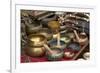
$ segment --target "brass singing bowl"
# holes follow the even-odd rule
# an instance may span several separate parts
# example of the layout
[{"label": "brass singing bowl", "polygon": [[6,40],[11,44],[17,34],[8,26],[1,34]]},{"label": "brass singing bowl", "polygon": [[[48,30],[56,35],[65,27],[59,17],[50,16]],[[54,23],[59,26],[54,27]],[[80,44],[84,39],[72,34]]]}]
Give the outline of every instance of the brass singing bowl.
[{"label": "brass singing bowl", "polygon": [[60,29],[60,25],[58,21],[50,21],[48,22],[48,26],[51,30],[55,31]]},{"label": "brass singing bowl", "polygon": [[41,46],[39,47],[30,47],[32,46],[28,47],[29,48],[25,49],[25,53],[29,56],[34,57],[39,57],[44,56],[45,52],[45,48]]},{"label": "brass singing bowl", "polygon": [[33,23],[35,24],[27,24],[26,28],[26,32],[28,36],[32,34],[35,34],[36,30],[40,29],[41,27],[42,29],[42,25],[37,23]]},{"label": "brass singing bowl", "polygon": [[43,46],[44,42],[45,44],[46,42],[47,41],[45,36],[40,34],[32,34],[27,37],[29,38],[28,42],[30,46]]}]

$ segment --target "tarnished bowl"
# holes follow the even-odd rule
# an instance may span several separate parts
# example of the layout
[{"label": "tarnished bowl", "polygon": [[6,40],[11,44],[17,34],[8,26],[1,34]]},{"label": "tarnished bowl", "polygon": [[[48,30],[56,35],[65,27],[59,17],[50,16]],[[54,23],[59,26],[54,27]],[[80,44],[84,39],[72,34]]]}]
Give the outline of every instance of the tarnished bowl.
[{"label": "tarnished bowl", "polygon": [[62,59],[63,55],[63,50],[59,48],[51,48],[52,52],[51,54],[48,50],[46,53],[46,57],[47,55],[48,60],[53,61],[58,61]]},{"label": "tarnished bowl", "polygon": [[30,47],[32,46],[28,47],[29,48],[25,49],[25,53],[29,56],[34,57],[39,57],[44,56],[45,52],[45,48],[41,46],[39,47]]},{"label": "tarnished bowl", "polygon": [[28,42],[30,46],[43,46],[44,42],[45,44],[47,40],[46,39],[44,35],[38,34],[31,34],[33,35],[29,35],[28,38],[29,38]]},{"label": "tarnished bowl", "polygon": [[37,30],[43,27],[42,26],[40,23],[35,23],[33,24],[27,24],[26,29],[27,36],[28,35],[30,35],[35,33],[36,31]]}]

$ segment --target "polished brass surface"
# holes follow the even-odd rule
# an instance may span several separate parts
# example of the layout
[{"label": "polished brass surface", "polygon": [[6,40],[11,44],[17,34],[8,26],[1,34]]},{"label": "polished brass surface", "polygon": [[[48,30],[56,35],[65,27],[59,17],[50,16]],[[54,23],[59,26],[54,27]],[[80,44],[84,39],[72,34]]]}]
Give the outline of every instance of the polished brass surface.
[{"label": "polished brass surface", "polygon": [[43,47],[27,47],[29,48],[25,49],[25,51],[28,56],[35,57],[40,57],[44,55],[45,53],[45,48]]},{"label": "polished brass surface", "polygon": [[46,39],[44,35],[38,34],[33,34],[28,36],[29,39],[28,44],[31,46],[43,46],[44,42],[45,44],[47,40]]}]

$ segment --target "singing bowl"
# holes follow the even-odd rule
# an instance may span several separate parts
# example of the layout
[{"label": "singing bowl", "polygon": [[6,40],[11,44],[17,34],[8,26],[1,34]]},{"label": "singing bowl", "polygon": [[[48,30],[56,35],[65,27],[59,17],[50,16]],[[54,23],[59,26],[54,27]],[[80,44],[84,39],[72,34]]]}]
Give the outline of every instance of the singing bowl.
[{"label": "singing bowl", "polygon": [[32,46],[28,47],[29,48],[25,49],[25,53],[29,56],[34,57],[39,57],[44,56],[45,52],[45,48],[41,46],[42,47],[30,47]]},{"label": "singing bowl", "polygon": [[50,21],[49,23],[48,21],[48,26],[51,30],[56,31],[54,30],[59,30],[60,29],[60,25],[58,21]]},{"label": "singing bowl", "polygon": [[46,53],[46,57],[47,55],[48,60],[52,61],[56,61],[61,60],[61,59],[63,56],[63,50],[59,48],[58,48],[54,47],[56,48],[51,48],[52,52],[51,54],[48,50]]},{"label": "singing bowl", "polygon": [[35,34],[36,30],[40,29],[41,27],[42,29],[42,25],[39,23],[36,23],[32,24],[27,24],[26,29],[27,36],[28,35]]},{"label": "singing bowl", "polygon": [[40,34],[32,34],[28,36],[29,40],[28,39],[28,44],[31,46],[43,46],[44,42],[45,44],[46,42],[47,41],[45,36]]},{"label": "singing bowl", "polygon": [[57,46],[57,40],[55,39],[51,40],[47,43],[51,46],[49,47],[57,47],[61,49],[65,49],[66,47],[66,43],[64,41],[60,40],[60,46]]},{"label": "singing bowl", "polygon": [[74,51],[79,51],[81,48],[79,43],[75,42],[72,42],[68,44],[67,48],[68,48]]},{"label": "singing bowl", "polygon": [[42,29],[38,29],[37,34],[40,34],[45,36],[47,40],[48,40],[52,39],[53,35],[51,31],[52,30],[50,30],[47,28],[40,28]]},{"label": "singing bowl", "polygon": [[71,38],[69,36],[65,35],[61,36],[61,41],[63,41],[67,44],[66,45],[71,42]]}]

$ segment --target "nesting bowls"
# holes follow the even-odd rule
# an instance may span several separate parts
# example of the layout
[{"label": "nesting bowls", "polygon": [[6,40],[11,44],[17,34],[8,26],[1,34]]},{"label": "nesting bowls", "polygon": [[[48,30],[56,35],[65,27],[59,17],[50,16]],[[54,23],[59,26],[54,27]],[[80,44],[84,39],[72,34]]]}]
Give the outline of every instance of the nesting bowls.
[{"label": "nesting bowls", "polygon": [[28,46],[25,50],[25,51],[28,56],[35,57],[39,57],[44,55],[46,50],[45,49],[43,46],[44,43],[46,43],[46,39],[44,35],[38,34],[32,34],[28,36],[28,40],[29,38],[28,42]]}]

